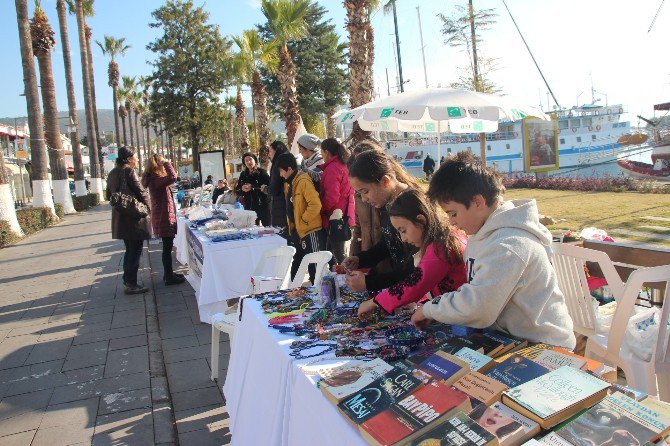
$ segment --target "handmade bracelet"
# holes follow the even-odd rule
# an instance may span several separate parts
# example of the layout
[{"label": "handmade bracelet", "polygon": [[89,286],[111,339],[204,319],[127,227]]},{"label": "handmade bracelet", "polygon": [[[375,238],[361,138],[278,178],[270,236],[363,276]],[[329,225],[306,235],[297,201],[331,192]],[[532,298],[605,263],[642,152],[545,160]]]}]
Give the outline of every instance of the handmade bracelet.
[{"label": "handmade bracelet", "polygon": [[[306,347],[300,347],[288,354],[296,360],[300,360],[323,355],[331,351],[335,350],[337,346],[336,344],[332,344],[314,343],[315,344],[304,346]],[[320,351],[317,353],[309,355],[302,355],[301,352],[307,350],[317,347],[325,347],[325,350]]]}]

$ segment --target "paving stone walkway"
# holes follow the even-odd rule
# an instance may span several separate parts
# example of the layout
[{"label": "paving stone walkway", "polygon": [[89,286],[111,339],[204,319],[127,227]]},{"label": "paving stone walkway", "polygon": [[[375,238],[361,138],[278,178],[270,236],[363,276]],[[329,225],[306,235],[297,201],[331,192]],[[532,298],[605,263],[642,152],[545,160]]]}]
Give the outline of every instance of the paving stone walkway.
[{"label": "paving stone walkway", "polygon": [[221,390],[230,352],[227,337],[221,336],[220,383],[210,381],[210,326],[199,322],[194,292],[188,284],[166,287],[162,284],[161,244],[151,244],[145,249],[140,272],[142,282],[153,290],[143,296],[125,296],[121,284],[123,244],[110,237],[110,207],[104,204],[91,211],[66,217],[63,222],[0,251],[0,445],[183,445],[222,445],[230,442],[225,402]]}]

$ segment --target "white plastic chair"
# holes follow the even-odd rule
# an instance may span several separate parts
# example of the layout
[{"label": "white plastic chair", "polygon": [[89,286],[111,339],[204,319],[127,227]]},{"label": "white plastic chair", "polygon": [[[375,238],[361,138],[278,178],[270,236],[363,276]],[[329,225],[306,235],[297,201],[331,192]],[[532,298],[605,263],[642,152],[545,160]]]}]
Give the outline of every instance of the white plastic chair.
[{"label": "white plastic chair", "polygon": [[[586,356],[603,361],[624,371],[628,386],[655,396],[658,390],[656,379],[657,373],[666,398],[668,394],[668,388],[670,364],[668,357],[667,334],[667,323],[670,306],[668,302],[668,291],[670,284],[670,265],[640,269],[635,271],[629,276],[622,296],[618,303],[613,319],[611,329],[608,334],[597,334],[588,338],[586,349]],[[645,361],[635,355],[624,341],[629,319],[633,313],[634,307],[644,283],[666,282],[666,292],[659,329],[659,333],[651,360]]]},{"label": "white plastic chair", "polygon": [[569,313],[573,320],[574,331],[588,337],[595,335],[598,331],[597,323],[595,315],[596,311],[588,285],[585,268],[586,262],[593,262],[598,264],[617,303],[623,292],[624,285],[608,255],[603,252],[563,243],[552,243],[553,256],[552,263],[557,274],[559,288],[564,296]]},{"label": "white plastic chair", "polygon": [[[233,335],[240,318],[240,311],[242,306],[238,303],[232,307],[225,313],[219,313],[212,315],[211,320],[212,329],[211,350],[211,380],[218,379],[219,349],[220,332],[227,332],[232,346]],[[285,289],[290,279],[290,268],[293,257],[296,251],[294,247],[288,246],[284,246],[265,251],[262,256],[252,274],[248,279],[250,283],[247,292],[249,295],[255,291],[251,282],[251,277],[263,275],[268,261],[274,260],[273,276],[283,278],[282,282],[276,289]]]},{"label": "white plastic chair", "polygon": [[314,286],[319,286],[323,277],[329,270],[329,263],[333,256],[330,251],[317,251],[319,252],[310,253],[304,256],[292,282],[288,288],[297,288],[302,286],[305,276],[306,275],[310,264],[315,264],[316,272],[315,270]]}]

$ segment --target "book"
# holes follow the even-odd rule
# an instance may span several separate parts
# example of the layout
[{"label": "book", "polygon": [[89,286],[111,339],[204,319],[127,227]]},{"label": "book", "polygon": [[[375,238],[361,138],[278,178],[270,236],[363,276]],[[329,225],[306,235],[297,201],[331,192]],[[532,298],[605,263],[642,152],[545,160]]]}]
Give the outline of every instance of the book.
[{"label": "book", "polygon": [[501,355],[519,350],[528,346],[529,344],[528,340],[523,339],[519,338],[507,333],[503,333],[498,331],[483,331],[484,336],[488,337],[501,343],[505,346],[497,355]]},{"label": "book", "polygon": [[508,388],[506,385],[492,378],[475,371],[471,371],[462,377],[457,381],[453,383],[453,387],[465,393],[470,398],[473,408],[481,403],[488,406],[499,400],[502,392]]},{"label": "book", "polygon": [[555,432],[555,434],[569,443],[574,444],[617,445],[622,444],[631,445],[642,444],[654,438],[659,430],[649,425],[649,421],[628,410],[629,405],[633,400],[618,392],[617,392],[607,397],[574,420]]},{"label": "book", "polygon": [[567,355],[561,352],[552,349],[550,350],[545,350],[539,353],[533,360],[535,362],[550,370],[554,370],[563,366],[569,366],[574,368],[581,369],[586,366],[586,360],[576,356]]},{"label": "book", "polygon": [[439,346],[433,346],[429,347],[425,346],[418,350],[414,352],[406,357],[405,362],[417,366],[423,362],[427,359],[438,350],[439,350]]},{"label": "book", "polygon": [[540,427],[538,423],[528,418],[509,408],[500,402],[496,402],[488,407],[482,406],[474,409],[468,415],[480,425],[496,436],[500,446],[506,446],[520,444],[540,432]]},{"label": "book", "polygon": [[637,401],[642,401],[647,399],[648,394],[644,392],[631,388],[621,384],[615,383],[611,383],[610,393],[619,392]]},{"label": "book", "polygon": [[447,416],[456,411],[470,411],[470,404],[465,394],[439,381],[434,381],[399,400],[386,410],[374,416],[360,425],[359,430],[368,443],[374,445],[385,445],[406,444],[432,427],[445,421]]},{"label": "book", "polygon": [[473,350],[468,347],[463,347],[457,352],[452,355],[468,363],[470,370],[481,372],[483,373],[492,367],[496,363],[492,358],[488,356]]},{"label": "book", "polygon": [[413,369],[401,363],[396,363],[392,370],[342,401],[338,404],[338,408],[348,421],[356,426],[362,423],[388,408],[398,399],[412,392],[424,384],[420,380],[413,376]]},{"label": "book", "polygon": [[458,358],[443,352],[440,350],[432,355],[419,365],[420,368],[429,374],[449,385],[456,381],[466,374],[470,371],[468,363]]},{"label": "book", "polygon": [[[474,334],[469,335],[467,339],[473,342],[475,346],[483,349],[482,353],[492,358],[500,355],[505,348],[505,344],[504,343],[489,336],[486,336],[484,332],[472,333]],[[475,350],[477,348],[472,348]]]},{"label": "book", "polygon": [[487,371],[485,375],[497,380],[511,388],[515,387],[545,374],[550,370],[536,363],[532,360],[519,355],[513,354],[505,361],[496,365]]},{"label": "book", "polygon": [[568,366],[564,366],[518,386],[507,390],[502,393],[501,402],[525,416],[539,423],[542,428],[549,428],[563,421],[582,408],[590,407],[604,398],[609,387],[608,383],[586,372]]},{"label": "book", "polygon": [[660,401],[656,399],[652,398],[646,398],[643,400],[639,400],[641,405],[646,407],[652,411],[654,417],[658,417],[670,420],[670,403]]},{"label": "book", "polygon": [[467,338],[455,336],[447,340],[441,344],[437,350],[440,350],[444,352],[449,354],[453,354],[465,347],[470,348],[478,352],[483,353],[483,347],[475,345],[476,344]]},{"label": "book", "polygon": [[318,382],[318,386],[325,397],[335,404],[339,402],[365,387],[391,370],[393,366],[378,358],[368,362],[355,361],[350,364],[345,364],[332,370]]},{"label": "book", "polygon": [[430,446],[434,445],[447,446],[493,446],[497,444],[496,437],[478,424],[463,412],[457,412],[452,415],[448,416],[446,421],[434,427],[409,444],[411,446]]},{"label": "book", "polygon": [[544,445],[555,446],[575,446],[570,443],[566,440],[561,437],[555,432],[550,432],[539,440],[540,444]]},{"label": "book", "polygon": [[505,361],[514,354],[520,355],[529,359],[533,359],[539,354],[543,351],[548,349],[552,349],[552,345],[541,343],[537,343],[517,350],[514,352],[509,352],[495,358],[496,362],[500,363]]},{"label": "book", "polygon": [[594,359],[582,356],[560,347],[552,346],[552,350],[562,353],[566,355],[580,358],[586,361],[586,366],[582,368],[601,378],[611,383],[616,381],[618,378],[616,369]]}]

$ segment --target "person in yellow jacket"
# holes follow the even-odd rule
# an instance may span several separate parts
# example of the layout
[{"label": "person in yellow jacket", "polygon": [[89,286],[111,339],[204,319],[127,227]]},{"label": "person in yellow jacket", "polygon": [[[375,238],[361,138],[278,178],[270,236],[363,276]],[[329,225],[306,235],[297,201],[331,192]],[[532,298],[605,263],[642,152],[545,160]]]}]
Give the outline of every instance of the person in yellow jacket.
[{"label": "person in yellow jacket", "polygon": [[[303,258],[307,254],[325,249],[326,243],[326,236],[322,226],[322,222],[320,214],[322,205],[319,195],[315,188],[312,180],[307,173],[299,171],[295,157],[290,153],[282,153],[275,161],[279,174],[285,181],[284,190],[286,201],[286,211],[288,227],[289,240],[296,249],[291,270],[292,281]],[[314,283],[315,270],[314,265],[309,266],[309,280]]]}]

